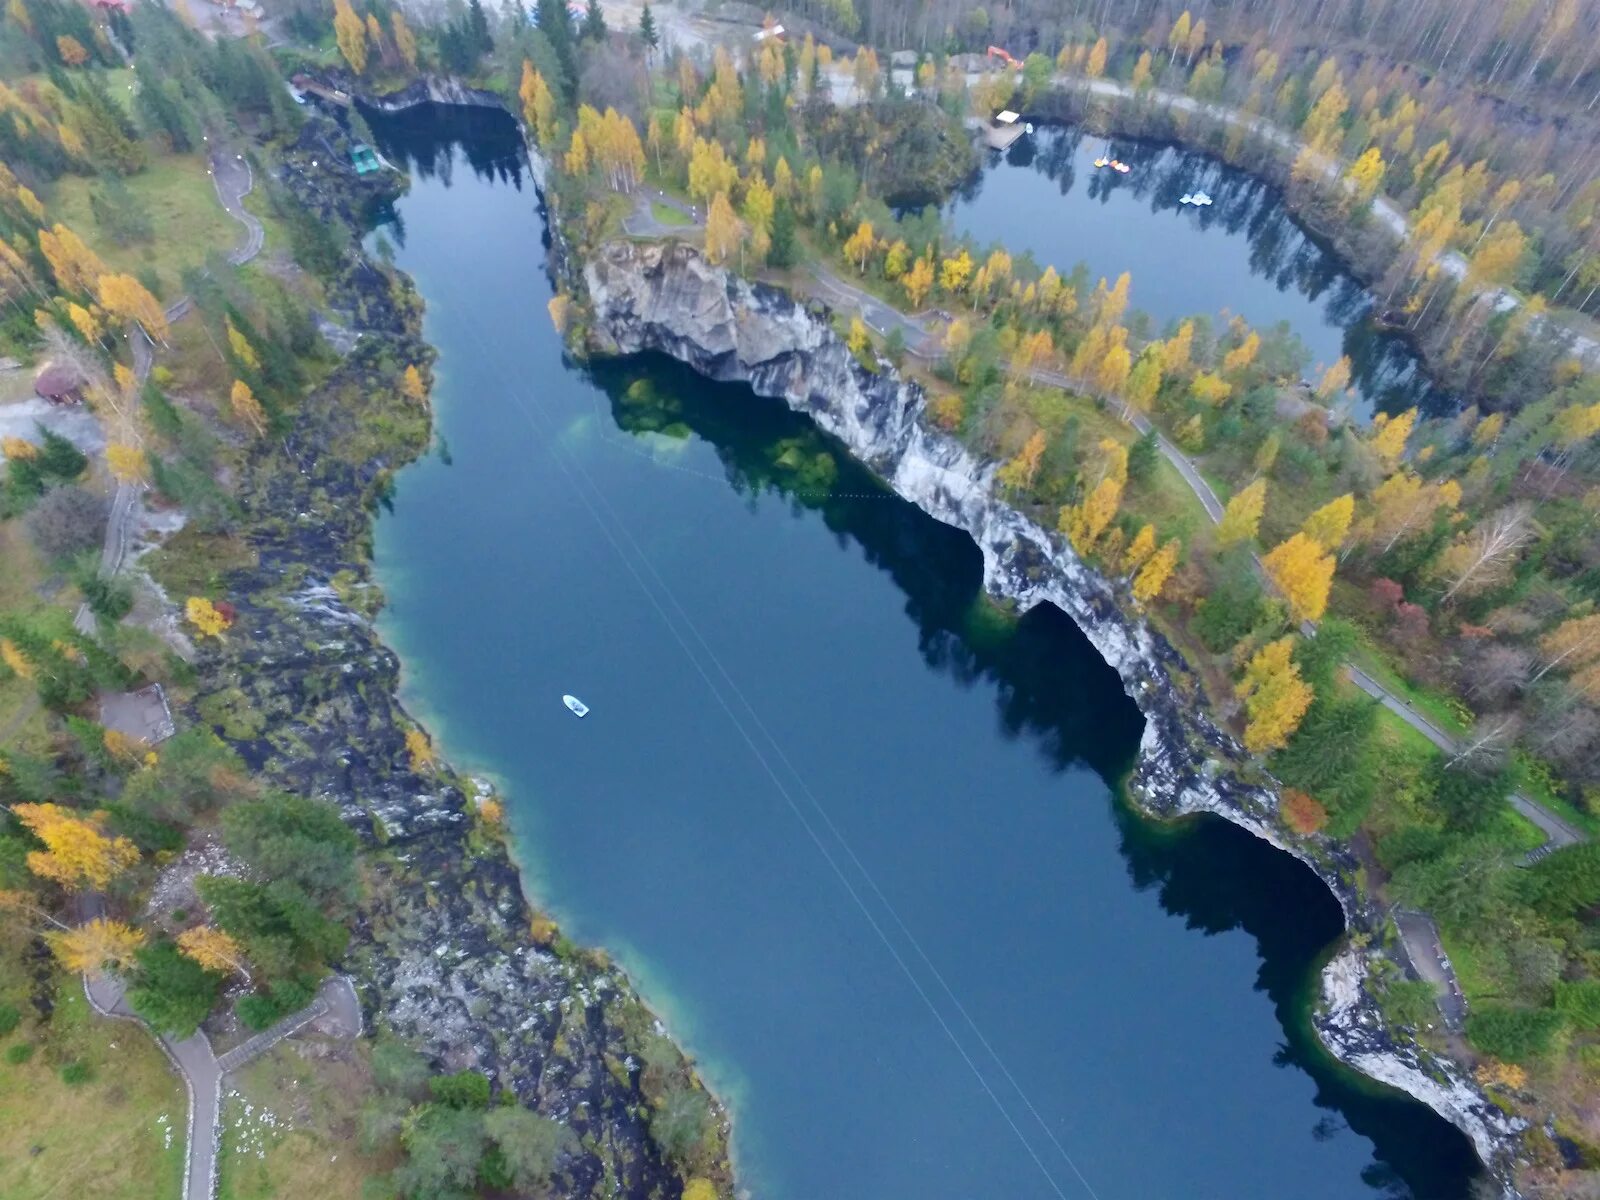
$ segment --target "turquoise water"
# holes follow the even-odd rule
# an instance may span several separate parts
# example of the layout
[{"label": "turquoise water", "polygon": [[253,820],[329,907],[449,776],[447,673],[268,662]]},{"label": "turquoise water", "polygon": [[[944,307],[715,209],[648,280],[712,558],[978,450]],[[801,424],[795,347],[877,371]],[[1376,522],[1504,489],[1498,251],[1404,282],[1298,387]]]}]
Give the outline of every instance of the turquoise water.
[{"label": "turquoise water", "polygon": [[[982,598],[978,553],[966,538],[891,497],[805,421],[739,387],[711,385],[662,360],[634,360],[589,371],[565,360],[547,317],[542,222],[503,119],[442,110],[373,125],[385,156],[411,165],[415,184],[384,229],[427,301],[427,336],[441,351],[436,402],[444,452],[404,471],[376,537],[387,637],[406,661],[408,699],[459,763],[493,773],[506,789],[531,888],[577,940],[611,947],[734,1109],[740,1175],[754,1195],[772,1200],[1149,1200],[1154,1197],[1464,1197],[1473,1166],[1466,1140],[1422,1107],[1335,1070],[1310,1042],[1303,1017],[1311,972],[1340,925],[1335,903],[1303,867],[1219,821],[1161,830],[1126,811],[1114,789],[1137,749],[1141,718],[1074,626],[1053,609],[1014,618]],[[593,706],[581,722],[560,706],[565,691]]]},{"label": "turquoise water", "polygon": [[[1284,322],[1306,347],[1305,376],[1312,379],[1343,355],[1351,358],[1356,411],[1399,411],[1414,404],[1434,412],[1452,411],[1454,399],[1430,384],[1405,340],[1372,326],[1370,295],[1333,254],[1304,232],[1275,187],[1206,155],[1159,143],[1118,140],[1110,148],[1132,168],[1126,175],[1092,166],[1109,144],[1074,127],[1038,127],[1003,155],[989,151],[987,164],[945,208],[953,226],[983,244],[1002,239],[1013,254],[1030,252],[1040,266],[1053,265],[1065,276],[1081,261],[1092,280],[1131,273],[1131,304],[1153,318],[1153,333],[1185,317],[1208,316],[1217,330],[1235,314],[1262,331]],[[1180,198],[1197,190],[1211,195],[1210,207],[1183,205]]]}]

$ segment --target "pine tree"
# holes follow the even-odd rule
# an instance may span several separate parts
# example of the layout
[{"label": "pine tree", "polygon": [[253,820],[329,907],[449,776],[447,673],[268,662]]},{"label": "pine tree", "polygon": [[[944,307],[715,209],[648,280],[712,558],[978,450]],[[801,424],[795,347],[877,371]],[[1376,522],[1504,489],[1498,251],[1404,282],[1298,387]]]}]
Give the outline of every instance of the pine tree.
[{"label": "pine tree", "polygon": [[469,0],[467,18],[470,42],[476,58],[480,58],[492,51],[494,43],[486,13],[481,0]]},{"label": "pine tree", "polygon": [[643,6],[639,23],[639,36],[647,52],[652,53],[659,48],[660,38],[649,3],[647,1]]},{"label": "pine tree", "polygon": [[588,0],[583,22],[582,37],[596,41],[603,41],[607,35],[607,29],[602,11],[599,6],[598,0]]}]

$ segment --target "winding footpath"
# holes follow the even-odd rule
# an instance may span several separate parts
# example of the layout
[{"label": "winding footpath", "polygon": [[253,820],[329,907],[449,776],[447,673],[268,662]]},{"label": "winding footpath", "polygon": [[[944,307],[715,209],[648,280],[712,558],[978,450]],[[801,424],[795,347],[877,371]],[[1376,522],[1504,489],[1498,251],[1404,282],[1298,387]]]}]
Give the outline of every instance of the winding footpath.
[{"label": "winding footpath", "polygon": [[[223,149],[213,152],[208,168],[220,204],[245,230],[245,240],[226,256],[233,266],[241,266],[256,257],[264,246],[265,231],[261,222],[243,206],[243,200],[253,189],[253,171],[242,155]],[[146,486],[142,484],[119,481],[114,492],[98,574],[110,579],[122,570],[131,541],[133,520],[137,514],[139,499]],[[153,367],[154,344],[142,327],[134,324],[126,335],[130,343],[135,377],[142,385]],[[87,636],[95,631],[95,617],[86,601],[79,606],[74,618],[74,629]],[[163,311],[169,324],[182,319],[193,309],[191,297],[182,296]]]},{"label": "winding footpath", "polygon": [[[353,985],[345,976],[333,976],[325,980],[313,1000],[302,1009],[218,1057],[203,1029],[183,1039],[152,1034],[185,1084],[188,1102],[188,1115],[183,1200],[211,1200],[216,1192],[222,1090],[225,1078],[314,1021],[330,1017],[338,1037],[356,1037],[362,1030],[360,1007]],[[92,1008],[103,1017],[144,1023],[128,1004],[122,980],[108,974],[84,976],[84,992]]]},{"label": "winding footpath", "polygon": [[[211,1200],[216,1186],[217,1139],[223,1077],[307,1023],[334,1010],[344,1014],[355,1011],[355,1029],[360,1032],[359,1009],[350,981],[338,977],[327,982],[311,1005],[218,1060],[203,1031],[178,1041],[151,1031],[186,1086],[189,1107],[184,1200]],[[261,222],[242,205],[253,186],[253,173],[244,156],[221,149],[212,153],[209,169],[219,202],[245,229],[245,240],[226,256],[231,264],[241,266],[260,254],[266,236]],[[125,565],[144,484],[117,482],[98,572],[107,579],[119,573]],[[123,982],[110,975],[84,976],[85,995],[96,1012],[104,1017],[142,1022],[127,1004]],[[147,380],[153,365],[154,344],[142,327],[133,325],[128,334],[137,381]],[[96,618],[85,601],[74,616],[74,628],[86,635],[94,633]],[[168,323],[180,320],[192,310],[192,300],[185,294],[164,310]],[[349,998],[328,996],[341,984]]]}]

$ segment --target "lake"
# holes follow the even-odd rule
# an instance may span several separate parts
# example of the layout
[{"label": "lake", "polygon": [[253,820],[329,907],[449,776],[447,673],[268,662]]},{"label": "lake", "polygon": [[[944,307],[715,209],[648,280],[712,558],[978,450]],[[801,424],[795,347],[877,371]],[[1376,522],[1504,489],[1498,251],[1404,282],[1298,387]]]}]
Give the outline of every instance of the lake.
[{"label": "lake", "polygon": [[[1015,619],[982,597],[979,555],[968,539],[891,496],[806,421],[740,387],[711,384],[659,359],[580,367],[566,359],[548,318],[543,224],[507,119],[484,111],[435,109],[371,123],[385,155],[412,170],[414,185],[380,229],[427,300],[426,334],[438,348],[438,452],[403,472],[376,535],[386,637],[406,663],[406,699],[460,765],[493,774],[505,791],[530,890],[576,940],[610,948],[732,1108],[741,1181],[767,1200],[1150,1200],[1157,1197],[1463,1198],[1476,1165],[1466,1140],[1424,1107],[1337,1069],[1313,1041],[1305,1015],[1316,966],[1341,927],[1336,903],[1300,864],[1218,820],[1161,828],[1130,813],[1117,792],[1141,735],[1141,718],[1076,627],[1052,609]],[[593,706],[580,722],[560,704],[566,691]]]},{"label": "lake", "polygon": [[[1073,127],[1038,126],[1003,154],[983,150],[987,163],[945,207],[950,224],[982,245],[1003,240],[1012,255],[1030,252],[1038,264],[1067,275],[1081,261],[1090,281],[1131,273],[1131,305],[1151,315],[1154,333],[1183,318],[1205,314],[1219,330],[1227,316],[1236,315],[1263,331],[1283,321],[1308,350],[1307,373],[1312,381],[1341,356],[1349,356],[1356,412],[1400,411],[1415,404],[1432,413],[1454,411],[1455,400],[1428,381],[1406,339],[1372,325],[1372,297],[1340,260],[1301,228],[1277,187],[1204,154],[1161,143],[1103,139]],[[1132,169],[1125,174],[1092,165],[1107,149]],[[1213,198],[1208,208],[1181,204],[1182,196],[1201,190]]]}]

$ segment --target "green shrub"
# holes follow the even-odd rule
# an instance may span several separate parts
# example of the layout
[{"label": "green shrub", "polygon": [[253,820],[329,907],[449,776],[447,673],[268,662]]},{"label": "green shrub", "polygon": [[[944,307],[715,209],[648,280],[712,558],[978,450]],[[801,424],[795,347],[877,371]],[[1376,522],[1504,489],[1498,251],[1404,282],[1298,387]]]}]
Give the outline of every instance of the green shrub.
[{"label": "green shrub", "polygon": [[1576,982],[1557,982],[1555,986],[1555,1007],[1574,1027],[1582,1029],[1600,1029],[1600,980],[1584,980]]},{"label": "green shrub", "polygon": [[1479,1051],[1506,1062],[1517,1063],[1526,1062],[1547,1052],[1564,1022],[1563,1014],[1552,1009],[1522,1008],[1485,1004],[1469,1016],[1467,1030],[1468,1039]]},{"label": "green shrub", "polygon": [[32,1042],[21,1042],[7,1048],[5,1052],[5,1060],[12,1065],[20,1065],[30,1060],[34,1054],[37,1048]]},{"label": "green shrub", "polygon": [[487,1075],[473,1070],[465,1070],[454,1074],[437,1077],[430,1081],[430,1089],[435,1100],[450,1107],[483,1109],[488,1107],[490,1098],[490,1081]]},{"label": "green shrub", "polygon": [[20,1022],[21,1014],[17,1008],[9,1004],[0,1003],[0,1037],[7,1036],[17,1028]]},{"label": "green shrub", "polygon": [[63,1082],[70,1086],[78,1086],[90,1081],[94,1075],[92,1069],[87,1063],[80,1060],[74,1060],[61,1067],[59,1074]]}]

